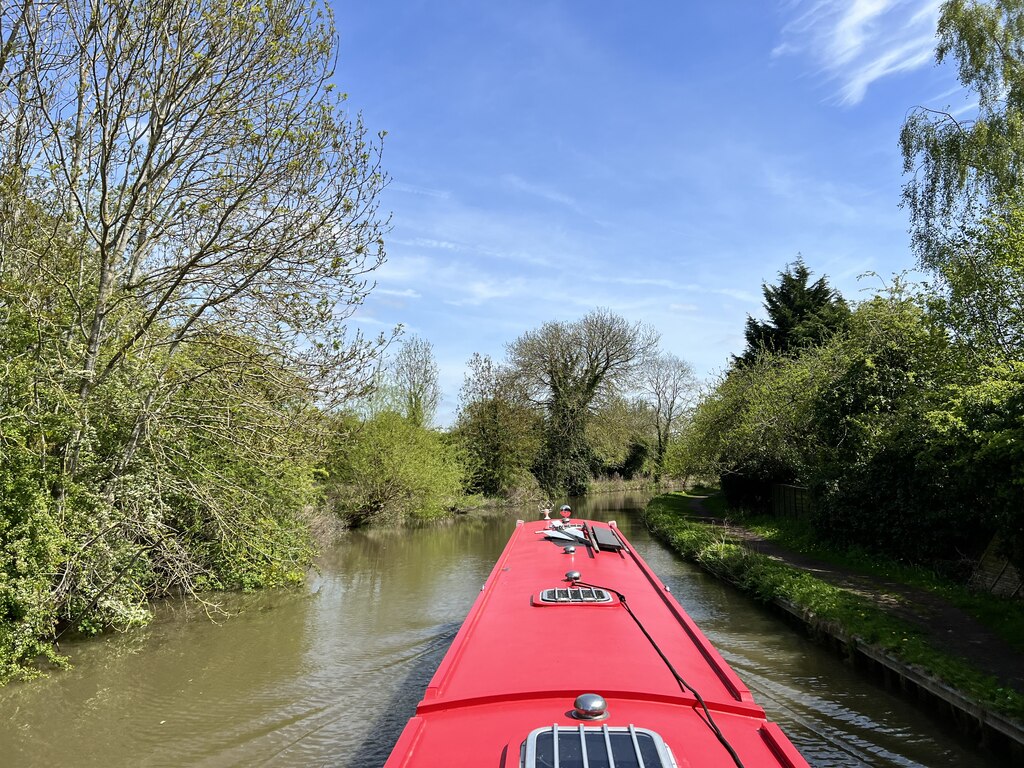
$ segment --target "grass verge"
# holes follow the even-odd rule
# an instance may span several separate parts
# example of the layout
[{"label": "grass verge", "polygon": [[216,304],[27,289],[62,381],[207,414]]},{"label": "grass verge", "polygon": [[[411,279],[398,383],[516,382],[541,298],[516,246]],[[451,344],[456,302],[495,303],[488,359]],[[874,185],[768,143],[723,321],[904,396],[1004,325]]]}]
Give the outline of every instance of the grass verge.
[{"label": "grass verge", "polygon": [[814,557],[819,560],[875,577],[887,579],[931,591],[963,610],[1017,651],[1024,653],[1024,603],[972,590],[928,569],[910,566],[882,558],[870,553],[854,550],[844,552],[831,549],[817,540],[809,524],[804,521],[745,515],[736,520],[744,527],[784,548]]},{"label": "grass verge", "polygon": [[883,650],[905,663],[913,665],[993,710],[1024,721],[1024,696],[1011,689],[1000,686],[994,678],[972,667],[967,660],[950,656],[929,643],[927,635],[908,623],[894,617],[853,593],[822,581],[803,571],[754,552],[728,537],[719,527],[691,520],[689,513],[692,498],[678,492],[655,497],[644,511],[644,519],[651,531],[683,555],[762,601],[783,600],[795,605],[810,618],[812,626],[823,632],[838,633]]}]

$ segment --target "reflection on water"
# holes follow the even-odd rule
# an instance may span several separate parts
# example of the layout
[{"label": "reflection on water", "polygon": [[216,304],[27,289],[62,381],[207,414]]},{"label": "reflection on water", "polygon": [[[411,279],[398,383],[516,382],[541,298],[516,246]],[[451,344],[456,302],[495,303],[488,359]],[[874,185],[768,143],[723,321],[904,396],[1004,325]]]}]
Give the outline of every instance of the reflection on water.
[{"label": "reflection on water", "polygon": [[[106,768],[114,766],[333,766],[371,768],[381,766],[510,535],[516,516],[536,517],[533,507],[504,513],[474,514],[443,525],[413,530],[353,533],[323,557],[305,589],[230,598],[231,616],[211,622],[197,609],[165,605],[153,625],[139,631],[65,646],[76,668],[0,690],[0,762],[3,766]],[[814,766],[996,766],[953,739],[906,703],[857,678],[840,660],[810,643],[781,620],[680,560],[650,538],[634,514],[646,497],[618,493],[578,501],[579,515],[617,522],[769,712]]]}]

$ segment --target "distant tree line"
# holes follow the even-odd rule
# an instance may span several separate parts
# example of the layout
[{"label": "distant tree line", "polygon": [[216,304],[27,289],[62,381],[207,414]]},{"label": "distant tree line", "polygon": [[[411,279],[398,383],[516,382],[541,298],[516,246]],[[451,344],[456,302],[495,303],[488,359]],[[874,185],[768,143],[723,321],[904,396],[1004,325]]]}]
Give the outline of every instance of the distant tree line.
[{"label": "distant tree line", "polygon": [[378,371],[372,393],[335,420],[338,430],[327,467],[325,486],[333,509],[351,526],[436,517],[473,502],[466,496],[531,503],[585,493],[593,481],[608,478],[647,482],[660,477],[668,444],[680,431],[696,399],[697,381],[689,363],[657,350],[654,330],[599,308],[575,321],[546,323],[509,343],[507,359],[499,363],[477,353],[469,360],[455,423],[446,433],[431,428],[440,396],[431,343],[414,336],[405,340]]},{"label": "distant tree line", "polygon": [[689,363],[658,351],[658,334],[640,323],[632,323],[605,309],[596,309],[575,322],[548,322],[508,344],[506,360],[498,363],[479,354],[470,361],[453,436],[466,455],[469,490],[491,496],[553,498],[564,495],[583,495],[595,478],[610,477],[627,479],[660,477],[669,439],[679,431],[695,398],[697,382]]},{"label": "distant tree line", "polygon": [[677,472],[718,477],[733,505],[764,509],[771,483],[797,483],[810,488],[818,533],[842,546],[852,545],[914,562],[948,564],[974,554],[997,533],[1004,551],[1018,568],[1024,567],[1024,197],[1024,83],[1020,30],[1024,28],[1024,6],[1019,2],[951,2],[942,5],[937,58],[956,57],[962,84],[978,96],[978,115],[964,122],[941,110],[917,109],[906,120],[901,139],[909,180],[903,189],[920,266],[931,275],[928,284],[912,286],[897,277],[877,297],[850,305],[822,279],[811,284],[806,266],[799,261],[786,267],[776,284],[764,286],[766,320],[747,320],[746,347],[699,405],[684,438],[670,449],[669,465]]}]

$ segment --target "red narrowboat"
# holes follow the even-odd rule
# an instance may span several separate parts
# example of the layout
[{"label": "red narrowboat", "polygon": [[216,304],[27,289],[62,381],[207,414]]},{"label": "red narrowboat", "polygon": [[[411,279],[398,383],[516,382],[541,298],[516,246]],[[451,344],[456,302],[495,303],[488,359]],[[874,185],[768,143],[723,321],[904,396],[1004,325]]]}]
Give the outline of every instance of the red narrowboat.
[{"label": "red narrowboat", "polygon": [[778,726],[768,720],[743,683],[613,523],[563,520],[520,521],[396,745],[384,768],[578,768],[737,768],[806,768],[807,764]]}]

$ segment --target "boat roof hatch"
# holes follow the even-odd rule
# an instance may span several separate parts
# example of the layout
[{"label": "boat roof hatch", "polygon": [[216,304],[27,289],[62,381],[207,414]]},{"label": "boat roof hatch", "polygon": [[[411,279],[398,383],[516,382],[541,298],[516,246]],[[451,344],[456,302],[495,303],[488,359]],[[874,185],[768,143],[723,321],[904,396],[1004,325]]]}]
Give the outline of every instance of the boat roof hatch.
[{"label": "boat roof hatch", "polygon": [[660,735],[648,729],[633,727],[586,726],[570,727],[554,725],[535,729],[520,747],[520,768],[582,768],[586,766],[614,766],[618,768],[676,768],[677,764],[669,748]]},{"label": "boat roof hatch", "polygon": [[622,542],[611,528],[599,528],[591,525],[590,530],[600,549],[613,551],[623,549],[624,546]]}]

